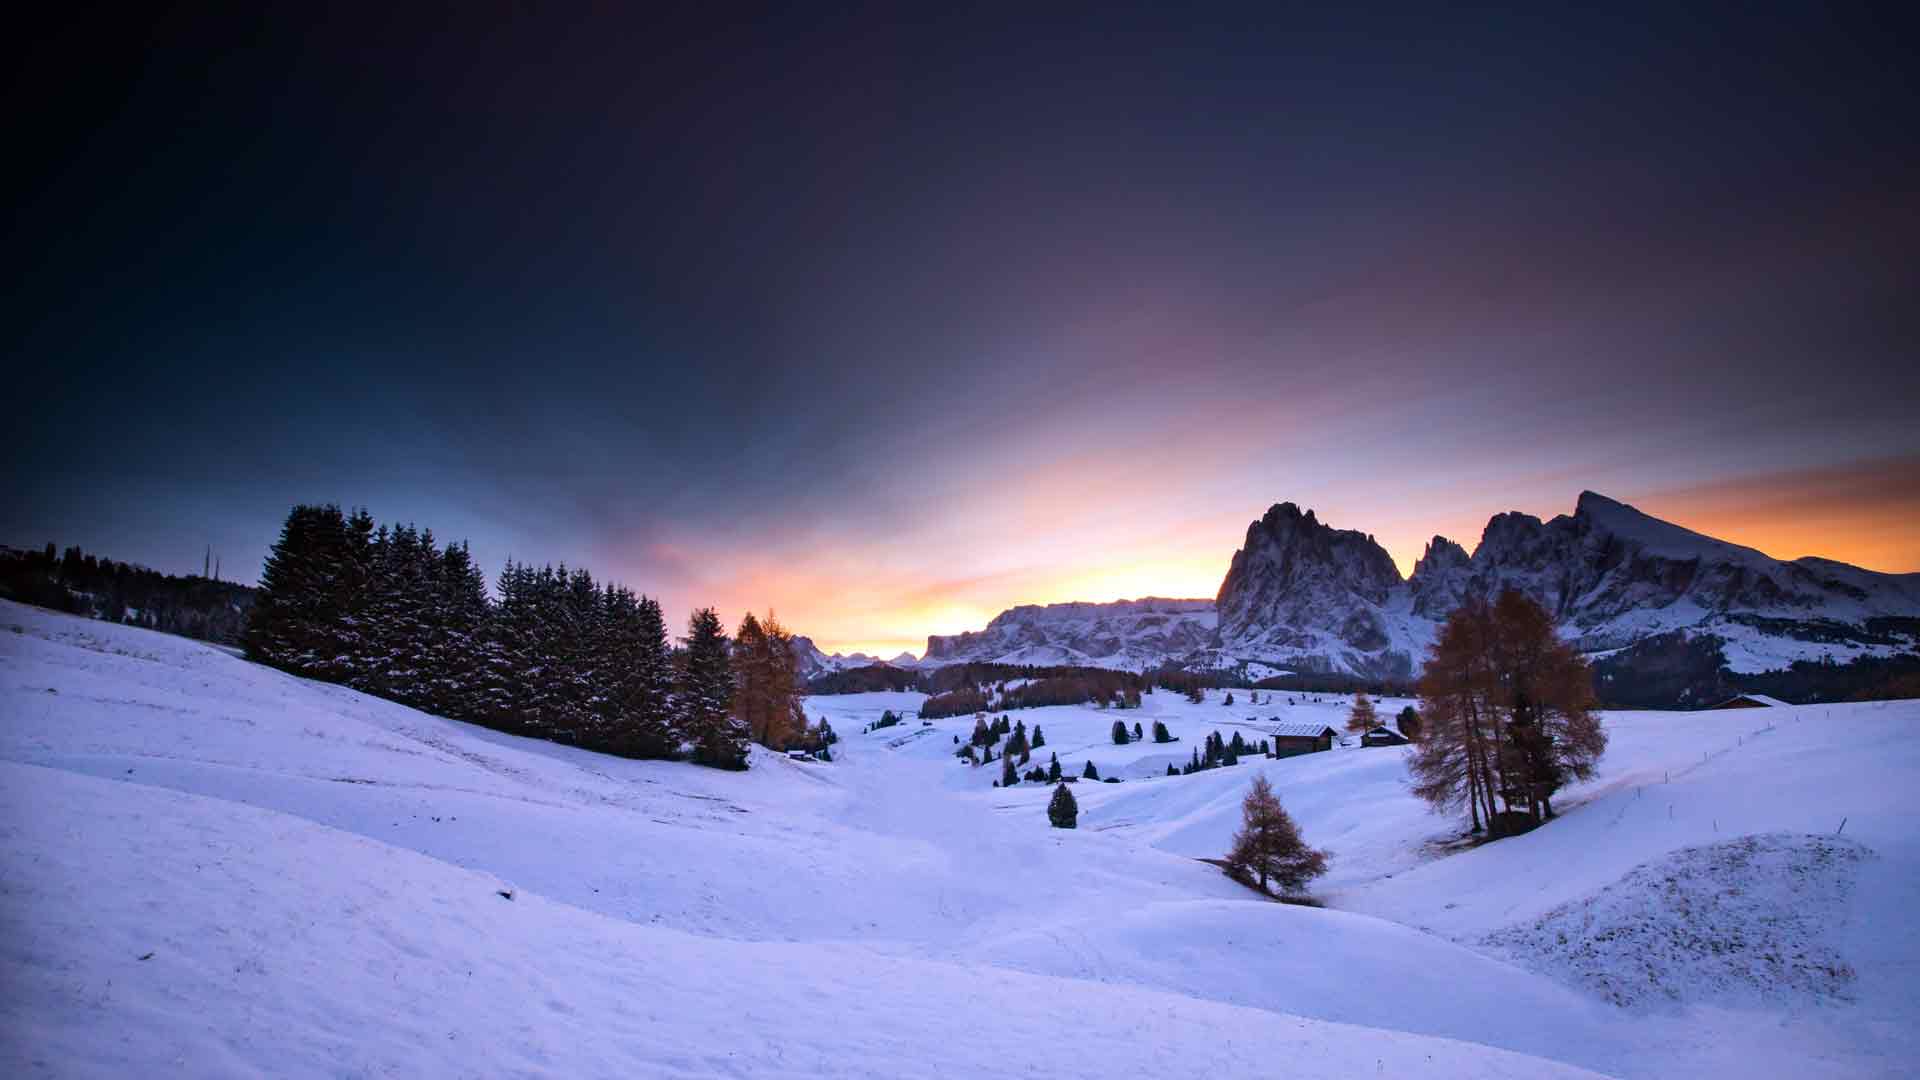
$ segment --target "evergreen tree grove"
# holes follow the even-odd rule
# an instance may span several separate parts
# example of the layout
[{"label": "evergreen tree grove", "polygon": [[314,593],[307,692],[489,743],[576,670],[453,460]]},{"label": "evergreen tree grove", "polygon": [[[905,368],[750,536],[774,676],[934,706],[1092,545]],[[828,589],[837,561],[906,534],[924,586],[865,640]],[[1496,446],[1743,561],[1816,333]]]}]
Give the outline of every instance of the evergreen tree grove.
[{"label": "evergreen tree grove", "polygon": [[744,767],[747,757],[741,731],[753,724],[772,746],[803,737],[822,748],[831,741],[830,728],[810,733],[797,707],[799,686],[788,634],[770,615],[741,636],[763,644],[742,651],[743,678],[736,696],[732,655],[716,621],[695,614],[685,658],[676,658],[658,602],[610,582],[596,583],[587,570],[506,562],[489,597],[485,579],[465,544],[439,544],[431,530],[405,525],[378,527],[364,510],[345,516],[336,505],[293,507],[264,569],[259,597],[248,613],[244,639],[249,657],[302,676],[332,681],[452,718],[636,758],[682,757],[730,768]]}]

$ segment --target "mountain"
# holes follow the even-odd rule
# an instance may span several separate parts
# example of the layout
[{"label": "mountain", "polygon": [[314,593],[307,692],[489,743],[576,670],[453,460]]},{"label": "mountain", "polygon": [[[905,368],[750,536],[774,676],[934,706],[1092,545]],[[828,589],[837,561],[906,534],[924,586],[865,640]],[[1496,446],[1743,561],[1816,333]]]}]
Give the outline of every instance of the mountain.
[{"label": "mountain", "polygon": [[1166,663],[1205,668],[1260,663],[1297,671],[1404,680],[1414,673],[1445,617],[1466,599],[1519,588],[1556,615],[1564,637],[1589,654],[1604,658],[1658,646],[1669,652],[1692,638],[1707,642],[1708,672],[1756,673],[1785,670],[1797,661],[1835,662],[1911,655],[1920,641],[1920,574],[1884,574],[1821,558],[1781,560],[1665,522],[1603,495],[1584,491],[1572,513],[1546,521],[1517,511],[1493,516],[1472,553],[1448,538],[1435,536],[1405,580],[1383,547],[1365,532],[1334,528],[1292,503],[1279,503],[1250,525],[1213,602],[1159,600],[1015,607],[978,632],[930,639],[924,664],[934,666],[970,660],[1139,668]]},{"label": "mountain", "polygon": [[1441,620],[1459,598],[1518,587],[1558,617],[1564,636],[1589,654],[1623,649],[1661,634],[1711,635],[1723,640],[1727,666],[1738,673],[1779,669],[1796,660],[1849,660],[1912,649],[1920,628],[1920,574],[1883,574],[1820,558],[1781,560],[1671,524],[1594,492],[1583,492],[1573,513],[1544,522],[1527,514],[1503,513],[1490,521],[1473,556],[1464,563],[1448,557],[1417,569],[1410,583],[1417,615]]},{"label": "mountain", "polygon": [[792,640],[792,649],[795,656],[798,672],[804,680],[817,675],[884,662],[879,658],[862,653],[842,654],[838,653],[828,654],[818,648],[811,638],[803,635],[795,635]]},{"label": "mountain", "polygon": [[848,654],[826,654],[807,636],[795,634],[792,645],[799,673],[803,679],[810,679],[818,675],[881,664],[910,669],[918,666],[921,662],[909,652],[902,652],[889,660],[859,652]]},{"label": "mountain", "polygon": [[1369,534],[1333,528],[1318,521],[1313,511],[1282,502],[1249,526],[1242,548],[1235,553],[1216,598],[1219,652],[1234,659],[1279,663],[1296,670],[1346,672],[1399,678],[1412,670],[1416,654],[1431,638],[1430,623],[1411,617],[1408,590],[1390,556]]},{"label": "mountain", "polygon": [[1213,643],[1217,619],[1213,600],[1149,598],[1105,603],[1066,603],[1016,606],[993,619],[984,630],[949,636],[930,636],[921,665],[931,667],[968,662],[1044,665],[1080,665],[1137,670],[1203,649]]}]

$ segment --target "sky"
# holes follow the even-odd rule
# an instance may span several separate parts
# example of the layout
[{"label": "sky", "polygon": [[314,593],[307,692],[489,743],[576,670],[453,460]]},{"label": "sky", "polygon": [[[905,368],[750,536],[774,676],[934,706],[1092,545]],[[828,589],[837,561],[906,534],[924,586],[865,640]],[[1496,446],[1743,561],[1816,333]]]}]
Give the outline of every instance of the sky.
[{"label": "sky", "polygon": [[72,544],[167,571],[197,571],[210,544],[228,577],[251,580],[292,503],[335,502],[467,540],[490,573],[508,558],[586,566],[662,599],[672,619],[711,604],[728,620],[767,608],[826,648],[890,654],[983,623],[1012,604],[1213,594],[1250,521],[1281,500],[1376,536],[1406,572],[1435,533],[1472,545],[1493,512],[1568,513],[1583,488],[1783,558],[1815,553],[1886,571],[1920,571],[1920,109],[1902,35],[1872,9],[1627,6],[1589,15],[1221,6],[1206,14],[1118,3],[1058,17],[605,6],[534,15],[520,4],[260,7],[247,14],[58,10],[17,28],[4,74],[20,157],[5,180],[10,425],[0,544]]}]

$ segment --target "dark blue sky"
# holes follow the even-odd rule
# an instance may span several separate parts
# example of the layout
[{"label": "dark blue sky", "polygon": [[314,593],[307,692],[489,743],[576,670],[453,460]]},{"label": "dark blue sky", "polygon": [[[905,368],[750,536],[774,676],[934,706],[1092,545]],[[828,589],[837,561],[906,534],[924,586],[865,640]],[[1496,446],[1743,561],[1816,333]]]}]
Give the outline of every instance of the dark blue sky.
[{"label": "dark blue sky", "polygon": [[471,539],[490,571],[506,556],[586,563],[685,608],[768,606],[825,641],[881,648],[972,625],[1010,602],[1212,591],[1245,522],[1281,498],[1378,534],[1404,565],[1436,530],[1471,543],[1491,511],[1562,512],[1589,487],[1788,557],[1816,551],[1886,569],[1920,569],[1919,296],[1920,176],[1911,49],[1884,9],[1622,9],[1603,15],[1141,8],[1046,20],[798,12],[776,17],[616,6],[568,19],[491,5],[357,12],[282,5],[245,16],[67,11],[12,41],[8,95],[27,153],[8,180],[6,325],[17,394],[0,543],[76,542],[168,570],[195,568],[206,543],[250,577],[292,501],[334,500]]}]

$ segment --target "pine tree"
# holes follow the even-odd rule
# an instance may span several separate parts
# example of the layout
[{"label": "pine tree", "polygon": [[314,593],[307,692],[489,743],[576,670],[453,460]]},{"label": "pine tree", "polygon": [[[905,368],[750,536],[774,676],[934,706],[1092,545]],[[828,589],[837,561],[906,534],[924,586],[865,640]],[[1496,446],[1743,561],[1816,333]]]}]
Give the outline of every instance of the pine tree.
[{"label": "pine tree", "polygon": [[368,570],[361,600],[352,621],[357,631],[344,681],[355,688],[408,704],[425,707],[430,705],[432,615],[435,604],[435,560],[430,532],[424,536],[411,525],[377,529],[368,550]]},{"label": "pine tree", "polygon": [[1173,739],[1165,725],[1162,721],[1156,720],[1153,726],[1153,741],[1157,744],[1171,743]]},{"label": "pine tree", "polygon": [[362,569],[357,563],[347,522],[337,505],[298,505],[291,510],[263,568],[258,594],[249,615],[245,639],[248,658],[300,675],[337,681],[347,671],[349,656],[354,650],[355,632],[350,621],[360,600]]},{"label": "pine tree", "polygon": [[1034,750],[1045,746],[1045,741],[1044,736],[1039,725],[1037,723],[1033,730],[1032,741],[1031,745]]},{"label": "pine tree", "polygon": [[1363,733],[1379,726],[1374,705],[1365,692],[1357,693],[1351,705],[1346,727],[1347,731],[1354,733]]},{"label": "pine tree", "polygon": [[1143,728],[1137,720],[1133,727],[1132,738],[1135,741],[1141,741],[1144,737]]},{"label": "pine tree", "polygon": [[1065,783],[1058,783],[1048,805],[1048,816],[1051,827],[1065,829],[1074,829],[1077,825],[1077,801]]},{"label": "pine tree", "polygon": [[444,715],[475,719],[484,715],[481,672],[484,664],[486,626],[492,615],[484,578],[465,544],[450,544],[438,555],[433,581],[433,607],[430,615],[431,637],[426,654],[428,684],[425,693],[429,708]]},{"label": "pine tree", "polygon": [[661,608],[657,600],[642,595],[637,602],[628,644],[630,664],[624,684],[626,712],[634,756],[647,758],[676,757],[687,737],[679,721],[674,699],[675,675],[672,648]]},{"label": "pine tree", "polygon": [[1007,753],[1002,756],[1003,767],[1001,772],[1000,787],[1013,787],[1018,781],[1018,775],[1016,771],[1014,754]]},{"label": "pine tree", "polygon": [[1116,720],[1112,724],[1110,735],[1112,742],[1117,745],[1126,745],[1131,741],[1125,722]]},{"label": "pine tree", "polygon": [[1314,878],[1325,873],[1328,856],[1325,852],[1308,847],[1302,839],[1296,825],[1275,796],[1265,776],[1257,774],[1243,803],[1243,826],[1234,838],[1232,849],[1226,861],[1238,876],[1257,880],[1262,891],[1266,891],[1270,879],[1285,892],[1297,892]]},{"label": "pine tree", "polygon": [[1062,776],[1062,772],[1059,761],[1056,754],[1051,756],[1047,772],[1047,778],[1049,782],[1057,782],[1061,780]]},{"label": "pine tree", "polygon": [[1083,779],[1096,780],[1100,779],[1097,769],[1091,759],[1088,759],[1085,764],[1082,775]]},{"label": "pine tree", "polygon": [[544,722],[538,711],[538,641],[542,632],[537,576],[531,567],[508,559],[495,582],[497,601],[482,637],[483,661],[479,674],[480,687],[478,707],[490,725],[505,731],[537,736],[546,734]]},{"label": "pine tree", "polygon": [[1028,735],[1023,721],[1014,724],[1005,753],[1009,756],[1019,755],[1024,758],[1030,747]]},{"label": "pine tree", "polygon": [[1404,706],[1397,716],[1397,722],[1400,733],[1410,740],[1418,739],[1420,732],[1420,718],[1412,705]]},{"label": "pine tree", "polygon": [[683,728],[694,745],[693,761],[718,768],[746,769],[751,741],[746,725],[735,716],[731,707],[734,682],[722,626],[712,608],[695,610],[690,619],[685,672],[678,696]]}]

